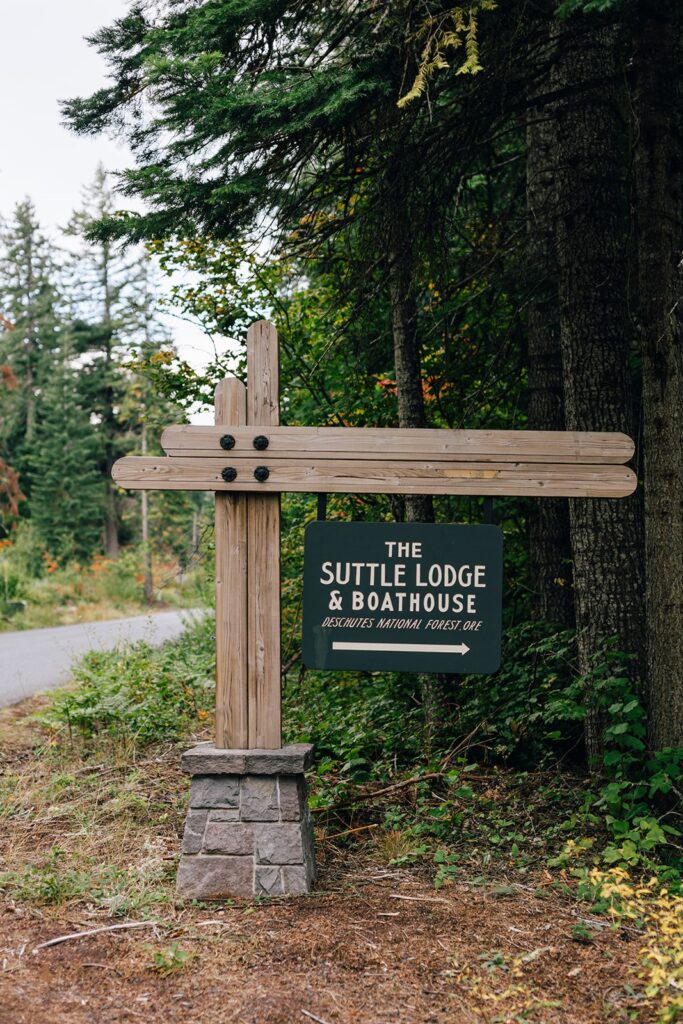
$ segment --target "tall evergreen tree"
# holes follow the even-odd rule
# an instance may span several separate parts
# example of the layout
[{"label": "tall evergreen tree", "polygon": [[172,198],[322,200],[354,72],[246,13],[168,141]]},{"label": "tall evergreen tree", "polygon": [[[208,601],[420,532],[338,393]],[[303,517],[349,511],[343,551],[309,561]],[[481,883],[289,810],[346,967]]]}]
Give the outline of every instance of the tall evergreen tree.
[{"label": "tall evergreen tree", "polygon": [[[553,84],[558,97],[554,110],[555,156],[557,171],[557,250],[560,304],[560,324],[566,427],[571,430],[611,430],[634,434],[633,397],[630,362],[634,339],[628,313],[626,139],[620,108],[622,81],[619,64],[621,33],[612,17],[584,15],[559,22]],[[635,656],[630,668],[638,685],[643,686],[644,583],[642,506],[638,494],[619,501],[572,499],[570,505],[580,669],[590,671],[594,654],[608,639],[616,636],[620,650]],[[585,724],[588,756],[597,761],[602,751],[602,720],[592,704]]]},{"label": "tall evergreen tree", "polygon": [[79,386],[80,369],[71,364],[68,341],[65,337],[61,353],[45,376],[31,462],[33,484],[32,503],[32,518],[38,535],[51,556],[62,562],[72,560],[87,561],[102,544],[102,511],[104,488],[98,463],[102,445],[96,429],[91,422],[89,411],[83,407]]},{"label": "tall evergreen tree", "polygon": [[[528,47],[531,73],[528,92],[529,106],[526,133],[527,252],[530,293],[527,316],[527,349],[529,394],[528,425],[532,430],[566,430],[563,390],[557,260],[555,246],[556,190],[556,156],[554,142],[554,113],[550,76],[556,49],[556,29],[549,11],[541,11],[530,22]],[[574,625],[569,508],[567,499],[547,498],[531,505],[528,512],[531,578],[537,612],[543,620],[567,626]]]},{"label": "tall evergreen tree", "polygon": [[639,0],[633,15],[635,50],[634,112],[636,120],[634,149],[639,325],[642,338],[642,391],[645,523],[648,689],[650,708],[650,738],[652,747],[683,746],[683,156],[683,120],[681,98],[683,75],[683,8],[673,0],[661,0],[657,5]]},{"label": "tall evergreen tree", "polygon": [[33,204],[27,199],[16,206],[12,219],[0,231],[0,309],[6,329],[0,333],[0,362],[6,364],[18,384],[17,388],[0,392],[0,442],[9,453],[14,467],[20,474],[22,489],[30,499],[32,483],[30,457],[34,445],[39,403],[45,375],[59,346],[59,334],[64,312],[59,293],[59,258],[56,248],[40,227]]},{"label": "tall evergreen tree", "polygon": [[140,309],[139,288],[143,259],[138,255],[128,255],[120,244],[109,239],[93,241],[87,237],[93,224],[114,214],[114,202],[105,171],[100,167],[91,186],[86,190],[83,207],[73,215],[67,229],[69,235],[78,239],[81,244],[72,264],[72,305],[74,320],[74,342],[83,357],[79,385],[84,404],[98,420],[102,454],[100,467],[104,490],[104,550],[109,557],[117,557],[120,543],[120,513],[116,487],[111,477],[112,464],[129,449],[131,440],[127,435],[127,427],[120,414],[127,384],[122,366],[144,325],[144,312]]}]

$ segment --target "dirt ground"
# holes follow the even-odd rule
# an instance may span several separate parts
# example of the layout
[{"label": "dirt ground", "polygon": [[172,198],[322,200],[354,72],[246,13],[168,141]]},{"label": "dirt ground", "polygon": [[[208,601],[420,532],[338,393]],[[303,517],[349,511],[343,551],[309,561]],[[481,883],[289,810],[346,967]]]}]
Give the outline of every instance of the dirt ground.
[{"label": "dirt ground", "polygon": [[[234,1022],[238,1024],[288,1024],[321,1021],[331,1024],[454,1024],[524,1021],[587,1024],[625,1020],[643,1003],[633,989],[639,936],[613,930],[598,918],[586,925],[595,937],[587,946],[571,939],[580,912],[551,893],[543,894],[512,884],[482,888],[458,884],[436,892],[425,880],[406,872],[383,870],[353,857],[334,858],[323,870],[314,896],[274,900],[263,904],[184,909],[171,918],[160,915],[156,926],[101,933],[33,952],[35,945],[65,933],[106,926],[110,920],[58,909],[40,912],[6,903],[0,917],[0,1020],[5,1024],[96,1024],[141,1019],[152,1022]],[[190,955],[164,978],[154,963],[154,952],[177,948]]]},{"label": "dirt ground", "polygon": [[[0,713],[0,785],[5,780],[4,812],[0,790],[0,871],[29,871],[28,883],[0,888],[0,1024],[102,1024],[140,1020],[153,1024],[483,1024],[530,1021],[536,1024],[592,1024],[655,1019],[643,999],[637,964],[643,936],[591,914],[570,889],[558,891],[559,873],[473,872],[436,891],[432,864],[390,867],[368,830],[339,843],[318,829],[319,880],[311,896],[264,901],[187,905],[173,896],[173,875],[186,802],[186,783],[178,769],[178,752],[170,750],[136,763],[133,775],[122,764],[118,783],[110,766],[56,766],[49,749],[39,749],[25,714],[38,703]],[[123,910],[109,903],[107,893],[86,891],[37,899],[32,889],[31,864],[40,865],[58,844],[68,871],[91,861],[134,871],[145,856],[161,865],[155,888],[141,888],[143,902]],[[104,931],[36,950],[38,945],[65,934],[130,923],[138,927]]]}]

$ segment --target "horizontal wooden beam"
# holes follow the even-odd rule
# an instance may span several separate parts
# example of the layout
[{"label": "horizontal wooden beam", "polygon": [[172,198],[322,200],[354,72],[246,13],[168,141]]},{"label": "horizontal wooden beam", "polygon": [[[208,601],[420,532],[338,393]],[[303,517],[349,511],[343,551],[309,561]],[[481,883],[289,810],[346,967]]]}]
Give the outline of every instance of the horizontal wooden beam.
[{"label": "horizontal wooden beam", "polygon": [[221,438],[229,433],[235,440],[234,455],[254,454],[254,439],[260,434],[268,439],[267,455],[269,460],[331,457],[362,458],[366,460],[404,460],[550,463],[625,464],[634,454],[633,440],[621,433],[529,431],[316,427],[223,428],[211,425],[179,425],[168,427],[162,434],[162,446],[169,455],[182,456],[216,457],[222,453]]},{"label": "horizontal wooden beam", "polygon": [[[475,463],[449,462],[341,459],[271,459],[269,450],[254,458],[225,452],[221,458],[171,457],[127,457],[115,462],[111,475],[120,486],[129,489],[175,489],[262,493],[287,492],[422,494],[509,495],[543,497],[623,497],[633,492],[637,483],[635,474],[625,466],[479,462]],[[254,474],[262,466],[268,470],[267,480],[260,482]],[[222,477],[225,469],[236,470],[236,478],[229,482]]]}]

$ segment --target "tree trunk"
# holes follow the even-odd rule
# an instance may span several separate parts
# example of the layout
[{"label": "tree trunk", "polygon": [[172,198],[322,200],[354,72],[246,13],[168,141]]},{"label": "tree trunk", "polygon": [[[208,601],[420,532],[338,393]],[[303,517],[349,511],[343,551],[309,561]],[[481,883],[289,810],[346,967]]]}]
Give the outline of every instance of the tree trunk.
[{"label": "tree trunk", "polygon": [[[154,603],[154,593],[152,567],[151,552],[149,541],[149,523],[148,506],[149,496],[147,490],[141,490],[141,532],[143,559],[144,593],[146,603],[150,605]],[[147,455],[147,427],[143,424],[142,431],[142,455]]]},{"label": "tree trunk", "polygon": [[[399,167],[391,181],[391,202],[387,214],[387,249],[395,374],[397,390],[399,428],[422,428],[427,425],[422,384],[420,346],[417,331],[417,307],[415,293],[414,264],[405,168]],[[419,681],[424,720],[424,741],[425,751],[428,757],[434,748],[440,727],[443,723],[445,690],[444,682],[437,675],[420,674]],[[417,495],[404,498],[405,519],[409,522],[434,523],[433,497],[427,495]]]},{"label": "tree trunk", "polygon": [[[528,425],[531,430],[565,430],[565,420],[562,387],[562,366],[560,346],[559,305],[554,230],[554,218],[556,202],[552,117],[553,109],[548,97],[550,90],[550,64],[552,56],[549,19],[532,23],[531,51],[535,65],[533,83],[530,89],[526,138],[527,144],[526,186],[527,206],[527,249],[529,261],[529,280],[536,283],[528,305],[527,343],[529,391]],[[572,585],[569,507],[566,499],[547,498],[531,502],[528,519],[531,579],[535,597],[535,613],[544,621],[571,628],[575,621]]]},{"label": "tree trunk", "polygon": [[[560,307],[560,326],[566,423],[569,430],[607,430],[633,432],[626,260],[627,194],[624,179],[624,128],[620,113],[620,78],[617,67],[617,34],[614,26],[597,17],[582,15],[557,22],[558,53],[555,69],[556,102],[555,111],[558,204],[557,237]],[[644,622],[641,501],[637,495],[622,500],[576,499],[569,501],[580,670],[587,671],[603,642],[616,635],[619,650],[636,656],[630,667],[636,681],[642,679]],[[587,695],[586,745],[589,763],[594,763],[602,753],[602,723],[600,713]]]},{"label": "tree trunk", "polygon": [[103,419],[103,429],[105,436],[105,551],[108,558],[117,559],[119,551],[119,519],[115,487],[111,477],[111,471],[115,460],[116,416],[114,407],[113,366],[113,336],[112,303],[110,280],[110,256],[108,244],[104,243],[102,249],[102,274],[101,279],[103,302],[103,324],[105,336],[105,385]]},{"label": "tree trunk", "polygon": [[[389,296],[391,303],[391,326],[399,427],[426,427],[425,402],[422,386],[422,373],[417,324],[418,315],[415,291],[414,245],[411,237],[409,203],[407,197],[407,185],[404,180],[405,171],[400,167],[391,178],[391,204],[387,214],[387,256],[389,268]],[[434,505],[430,495],[415,495],[405,498],[405,517],[410,522],[434,522]]]},{"label": "tree trunk", "polygon": [[681,17],[679,3],[667,0],[655,4],[640,0],[636,19],[635,164],[639,306],[642,333],[643,375],[642,400],[643,426],[647,627],[647,662],[650,746],[654,749],[683,745],[683,398],[681,241],[683,237],[681,171],[683,155],[675,126],[680,49]]}]

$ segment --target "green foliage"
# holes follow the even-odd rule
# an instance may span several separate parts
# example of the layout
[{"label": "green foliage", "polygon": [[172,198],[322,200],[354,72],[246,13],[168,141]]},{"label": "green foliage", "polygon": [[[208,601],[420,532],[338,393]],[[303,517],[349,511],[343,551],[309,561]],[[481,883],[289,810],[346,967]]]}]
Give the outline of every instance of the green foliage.
[{"label": "green foliage", "polygon": [[101,547],[104,483],[98,465],[101,454],[101,443],[96,430],[91,424],[89,411],[83,407],[78,391],[77,375],[65,362],[55,362],[43,392],[34,448],[30,460],[33,482],[31,508],[33,522],[43,548],[57,561],[88,560]]},{"label": "green foliage", "polygon": [[214,701],[213,661],[213,624],[208,616],[186,630],[178,640],[155,649],[143,641],[114,651],[92,651],[78,664],[74,673],[76,688],[56,692],[41,720],[48,727],[68,736],[73,741],[80,740],[88,744],[100,739],[123,741],[141,746],[160,740],[178,739],[195,721],[207,718]]},{"label": "green foliage", "polygon": [[162,977],[166,977],[181,970],[189,964],[193,958],[193,954],[180,948],[178,942],[173,942],[170,946],[162,950],[154,950],[152,959],[153,961],[153,969]]}]

